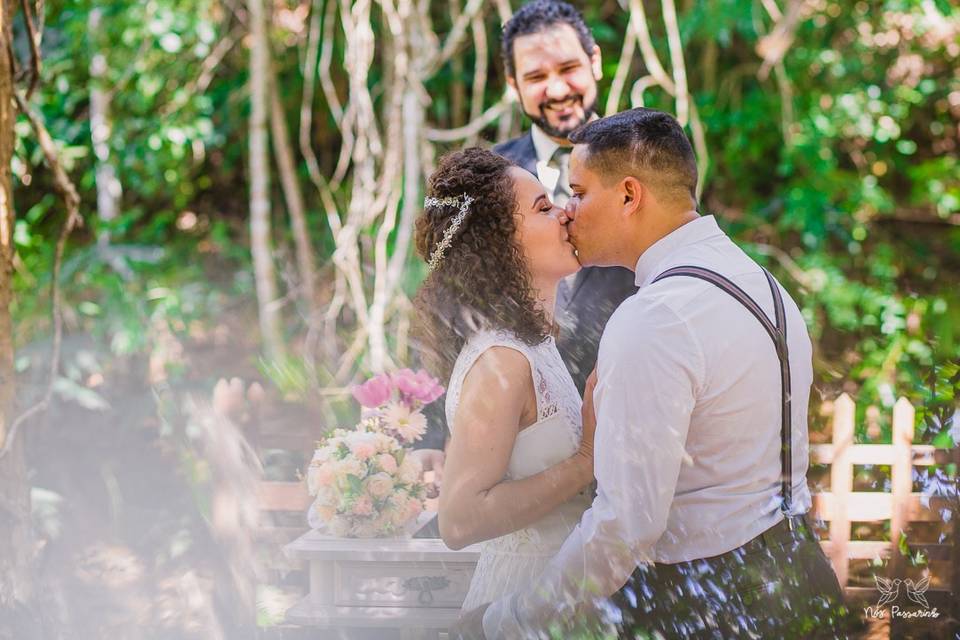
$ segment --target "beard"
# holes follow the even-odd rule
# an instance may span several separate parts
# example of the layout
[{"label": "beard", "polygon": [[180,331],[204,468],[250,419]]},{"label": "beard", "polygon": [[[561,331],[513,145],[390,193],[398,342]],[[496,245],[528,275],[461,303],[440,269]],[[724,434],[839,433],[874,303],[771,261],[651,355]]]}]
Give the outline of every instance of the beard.
[{"label": "beard", "polygon": [[551,105],[559,101],[546,101],[538,104],[538,114],[533,114],[525,111],[526,115],[542,130],[549,136],[556,138],[566,139],[573,131],[590,120],[595,113],[596,99],[588,105],[584,104],[584,100],[583,95],[575,94],[564,100],[558,102],[566,102],[571,99],[582,106],[584,114],[582,118],[577,122],[571,122],[556,126],[552,125],[548,120],[546,114],[546,109]]}]

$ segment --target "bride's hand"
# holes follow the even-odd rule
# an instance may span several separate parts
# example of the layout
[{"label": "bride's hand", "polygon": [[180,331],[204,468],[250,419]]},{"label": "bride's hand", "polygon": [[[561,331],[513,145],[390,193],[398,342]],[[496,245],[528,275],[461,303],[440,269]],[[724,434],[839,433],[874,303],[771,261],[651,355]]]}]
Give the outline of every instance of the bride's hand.
[{"label": "bride's hand", "polygon": [[596,419],[593,398],[594,390],[597,383],[597,372],[595,368],[586,381],[582,406],[582,429],[583,433],[579,453],[589,458],[592,462],[594,450],[594,441],[596,426]]},{"label": "bride's hand", "polygon": [[487,603],[473,610],[463,613],[451,632],[451,637],[457,640],[484,640],[485,638],[482,621],[485,613],[491,603]]}]

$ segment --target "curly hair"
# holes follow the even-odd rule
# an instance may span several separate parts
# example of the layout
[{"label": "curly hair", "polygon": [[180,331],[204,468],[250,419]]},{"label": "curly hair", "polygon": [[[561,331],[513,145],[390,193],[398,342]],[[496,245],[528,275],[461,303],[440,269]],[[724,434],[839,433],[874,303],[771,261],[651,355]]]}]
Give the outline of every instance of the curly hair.
[{"label": "curly hair", "polygon": [[[537,305],[530,273],[521,248],[516,241],[517,205],[513,183],[508,171],[514,164],[493,152],[478,148],[470,148],[444,155],[428,182],[428,196],[442,198],[469,195],[474,201],[439,265],[429,274],[415,297],[416,321],[415,334],[427,365],[444,380],[448,379],[458,354],[470,336],[482,329],[506,329],[531,346],[541,343],[552,333],[552,327],[543,311]],[[456,205],[433,205],[425,209],[415,223],[416,250],[423,261],[429,259],[458,210]]]}]

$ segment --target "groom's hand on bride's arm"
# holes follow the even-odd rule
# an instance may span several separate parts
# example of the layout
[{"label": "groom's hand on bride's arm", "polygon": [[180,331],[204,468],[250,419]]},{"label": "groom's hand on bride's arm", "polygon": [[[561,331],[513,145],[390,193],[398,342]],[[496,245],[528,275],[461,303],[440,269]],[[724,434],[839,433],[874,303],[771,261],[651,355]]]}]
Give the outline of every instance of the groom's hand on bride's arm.
[{"label": "groom's hand on bride's arm", "polygon": [[432,474],[432,479],[427,484],[428,498],[434,498],[438,495],[440,486],[442,481],[443,468],[445,461],[445,454],[443,450],[425,448],[414,450],[408,454],[419,462],[421,466],[421,480],[426,481],[426,475],[428,472]]},{"label": "groom's hand on bride's arm", "polygon": [[485,604],[462,615],[455,626],[451,631],[451,638],[454,640],[485,640],[483,628],[483,617],[490,604]]}]

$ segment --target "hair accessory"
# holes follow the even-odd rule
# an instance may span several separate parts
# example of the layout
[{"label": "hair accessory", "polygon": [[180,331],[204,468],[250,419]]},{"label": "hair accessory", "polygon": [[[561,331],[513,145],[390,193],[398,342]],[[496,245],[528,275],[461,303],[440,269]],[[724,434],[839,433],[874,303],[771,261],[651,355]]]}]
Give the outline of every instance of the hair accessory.
[{"label": "hair accessory", "polygon": [[454,217],[451,224],[445,231],[441,239],[427,263],[429,271],[434,271],[437,267],[451,244],[454,236],[464,220],[471,204],[474,200],[472,196],[465,193],[459,196],[439,198],[427,197],[424,202],[424,207],[439,206],[448,206],[459,205],[459,211]]}]

